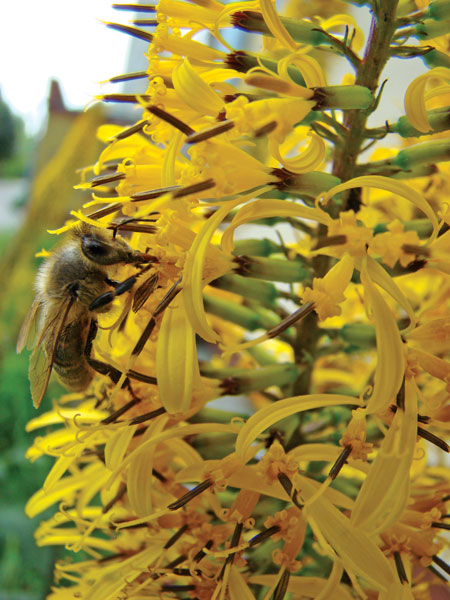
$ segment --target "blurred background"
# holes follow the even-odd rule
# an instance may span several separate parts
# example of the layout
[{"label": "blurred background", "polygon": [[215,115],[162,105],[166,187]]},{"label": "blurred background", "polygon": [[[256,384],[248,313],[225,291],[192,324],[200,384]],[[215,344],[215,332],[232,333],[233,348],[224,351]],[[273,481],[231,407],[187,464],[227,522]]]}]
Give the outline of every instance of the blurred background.
[{"label": "blurred background", "polygon": [[[36,547],[33,532],[39,521],[51,515],[44,515],[31,522],[23,512],[28,499],[42,484],[52,461],[40,459],[32,465],[24,456],[32,438],[25,430],[26,423],[37,414],[31,403],[27,374],[29,353],[16,354],[15,345],[18,331],[34,296],[33,283],[40,259],[34,256],[45,247],[48,251],[58,238],[45,232],[63,225],[70,209],[76,209],[88,199],[87,193],[72,189],[79,180],[77,170],[95,162],[101,148],[94,132],[103,123],[131,124],[139,118],[139,112],[127,105],[94,103],[95,95],[112,92],[145,92],[145,79],[122,84],[99,84],[103,80],[123,73],[147,70],[147,43],[106,28],[102,21],[129,23],[133,13],[112,10],[109,0],[79,0],[74,4],[58,0],[23,0],[19,3],[3,2],[0,11],[0,232],[0,271],[2,278],[0,289],[0,420],[0,600],[41,600],[50,592],[54,561],[62,556],[60,549]],[[389,64],[389,83],[382,101],[383,118],[396,119],[402,113],[403,97],[409,78],[400,59]],[[335,60],[327,64],[330,84],[339,84],[348,69],[344,61]],[[369,18],[368,10],[354,9],[359,25],[366,31]],[[47,398],[58,396],[58,383],[51,383]],[[426,68],[417,59],[415,77]],[[293,15],[297,4],[292,0],[289,4]],[[349,5],[342,2],[343,9],[349,10]],[[51,407],[48,399],[44,408]]]}]

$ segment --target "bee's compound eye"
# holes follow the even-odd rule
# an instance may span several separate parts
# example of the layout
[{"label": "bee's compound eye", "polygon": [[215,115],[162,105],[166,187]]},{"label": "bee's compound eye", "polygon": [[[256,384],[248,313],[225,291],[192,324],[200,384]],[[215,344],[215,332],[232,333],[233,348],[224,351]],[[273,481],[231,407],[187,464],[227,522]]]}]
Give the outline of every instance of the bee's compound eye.
[{"label": "bee's compound eye", "polygon": [[81,245],[82,250],[86,257],[96,262],[102,263],[105,258],[109,256],[111,249],[109,245],[99,240],[92,237],[83,237]]}]

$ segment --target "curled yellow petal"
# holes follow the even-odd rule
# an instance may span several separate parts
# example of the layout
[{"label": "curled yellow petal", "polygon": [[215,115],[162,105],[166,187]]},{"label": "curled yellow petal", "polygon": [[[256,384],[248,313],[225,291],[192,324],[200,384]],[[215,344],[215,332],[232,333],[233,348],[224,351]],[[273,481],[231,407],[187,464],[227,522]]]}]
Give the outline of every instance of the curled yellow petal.
[{"label": "curled yellow petal", "polygon": [[283,157],[280,152],[279,148],[274,139],[274,142],[270,141],[270,149],[272,156],[280,162],[285,168],[294,173],[305,173],[314,170],[321,164],[325,157],[326,151],[326,145],[323,139],[315,134],[310,134],[310,141],[306,149],[299,153],[298,156],[290,158]]},{"label": "curled yellow petal", "polygon": [[290,80],[291,79],[288,72],[288,67],[291,65],[295,65],[300,72],[305,82],[306,87],[310,88],[319,87],[323,87],[327,85],[326,75],[319,62],[312,57],[306,54],[295,52],[281,59],[278,64],[278,73],[281,78]]},{"label": "curled yellow petal", "polygon": [[169,414],[182,413],[187,412],[191,403],[193,386],[199,381],[199,373],[194,331],[186,313],[182,297],[177,297],[165,311],[163,316],[158,338],[156,357],[156,372],[160,398],[164,407]]},{"label": "curled yellow petal", "polygon": [[303,411],[321,408],[327,406],[336,406],[342,404],[358,405],[361,406],[362,402],[354,397],[336,394],[313,394],[309,395],[297,396],[278,401],[276,404],[265,407],[250,417],[240,431],[236,441],[236,452],[244,461],[249,447],[260,434],[280,420],[292,415]]},{"label": "curled yellow petal", "polygon": [[406,507],[408,500],[409,474],[413,459],[417,434],[417,395],[414,382],[406,379],[405,386],[405,410],[399,408],[385,437],[382,442],[375,459],[357,497],[351,517],[351,521],[354,526],[370,534],[382,532],[396,522]]},{"label": "curled yellow petal", "polygon": [[220,96],[206,83],[194,69],[186,57],[183,62],[174,68],[172,74],[172,79],[174,87],[176,91],[185,103],[198,113],[215,116],[224,108],[224,103]]},{"label": "curled yellow petal", "polygon": [[234,247],[233,237],[234,231],[237,227],[255,220],[277,216],[297,217],[315,221],[325,225],[329,225],[331,221],[329,215],[320,209],[314,209],[292,202],[281,200],[256,200],[238,210],[229,226],[223,235],[221,244],[224,252],[230,255]]},{"label": "curled yellow petal", "polygon": [[366,409],[369,414],[378,413],[383,413],[391,403],[393,403],[402,383],[405,370],[405,363],[402,342],[394,315],[384,299],[372,282],[367,269],[364,263],[361,272],[361,281],[363,285],[366,297],[371,307],[376,333],[378,359],[373,387],[373,392],[368,402]]},{"label": "curled yellow petal", "polygon": [[292,50],[296,50],[299,45],[295,42],[282,23],[280,18],[275,8],[275,0],[260,0],[259,2],[262,14],[263,14],[264,20],[268,28],[274,37],[284,46]]},{"label": "curled yellow petal", "polygon": [[[355,527],[347,517],[334,506],[323,494],[304,509],[305,518],[314,524],[313,529],[318,526],[318,532],[337,554],[345,569],[349,570],[364,579],[374,588],[381,591],[386,590],[394,581],[394,574],[387,559],[374,540],[364,532]],[[306,503],[315,494],[316,489],[307,478],[303,476],[300,486],[300,495]],[[296,477],[293,484],[296,484]]]},{"label": "curled yellow petal", "polygon": [[[197,235],[186,257],[182,284],[185,309],[194,330],[207,341],[213,343],[219,340],[219,336],[210,326],[207,321],[203,303],[202,292],[203,286],[209,282],[203,280],[203,270],[206,252],[211,239],[219,225],[232,209],[243,201],[243,198],[229,202],[220,208],[215,215],[206,221]],[[223,272],[214,275],[214,279],[224,274]]]},{"label": "curled yellow petal", "polygon": [[430,131],[431,127],[428,119],[425,102],[425,93],[426,87],[430,79],[441,78],[450,81],[450,69],[442,67],[437,67],[424,74],[417,77],[411,82],[406,91],[404,100],[406,115],[413,126],[419,131],[426,133]]},{"label": "curled yellow petal", "polygon": [[354,178],[347,181],[332,188],[317,198],[316,203],[322,199],[326,204],[334,195],[346,190],[361,187],[366,187],[384,190],[401,196],[412,202],[418,208],[429,218],[433,228],[433,232],[429,239],[429,243],[437,236],[439,224],[435,213],[425,198],[417,191],[408,185],[402,182],[388,177],[376,175],[368,175]]}]

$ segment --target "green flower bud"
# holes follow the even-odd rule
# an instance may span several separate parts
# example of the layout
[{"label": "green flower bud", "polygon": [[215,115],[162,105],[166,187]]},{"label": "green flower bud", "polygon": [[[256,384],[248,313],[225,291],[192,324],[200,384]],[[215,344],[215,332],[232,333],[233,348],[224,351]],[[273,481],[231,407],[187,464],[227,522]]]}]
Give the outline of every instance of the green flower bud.
[{"label": "green flower bud", "polygon": [[[432,129],[429,133],[429,135],[450,129],[450,109],[446,107],[444,108],[435,109],[427,112],[429,122]],[[405,138],[410,137],[417,137],[425,135],[413,127],[406,116],[402,116],[397,122],[391,125],[392,131]]]},{"label": "green flower bud", "polygon": [[[295,19],[286,17],[281,17],[282,23],[288,32],[294,40],[300,43],[315,46],[329,43],[327,35],[319,29],[315,23]],[[267,36],[273,37],[263,18],[262,13],[257,11],[246,10],[236,12],[231,15],[232,24],[237,27],[246,31],[251,31],[261,33]]]},{"label": "green flower bud", "polygon": [[223,394],[229,394],[233,395],[255,391],[260,391],[272,386],[283,386],[288,385],[296,381],[301,371],[295,364],[287,363],[282,364],[272,365],[253,370],[233,368],[219,369],[212,369],[208,368],[206,372],[202,367],[202,374],[205,376],[223,380],[221,386],[223,390]]},{"label": "green flower bud", "polygon": [[282,252],[280,246],[274,242],[266,238],[261,239],[255,239],[239,240],[235,242],[234,254],[239,255],[270,256],[269,255]]},{"label": "green flower bud", "polygon": [[[237,51],[228,55],[226,59],[226,64],[231,68],[244,73],[255,67],[262,65],[277,75],[278,71],[278,61],[264,56],[245,51]],[[303,86],[306,85],[302,75],[298,68],[293,65],[289,65],[287,71],[291,79],[296,83]]]},{"label": "green flower bud", "polygon": [[429,19],[417,24],[413,29],[417,38],[423,40],[427,40],[442,36],[448,34],[450,31],[450,21],[438,21]]},{"label": "green flower bud", "polygon": [[203,295],[204,304],[206,312],[214,315],[236,324],[250,331],[263,328],[260,317],[250,309],[243,305],[207,294]]},{"label": "green flower bud", "polygon": [[269,281],[275,281],[289,283],[304,281],[310,279],[310,274],[303,264],[297,261],[291,261],[284,259],[242,256],[235,259],[238,264],[236,271],[241,275],[248,277],[252,277]]},{"label": "green flower bud", "polygon": [[436,48],[425,54],[421,57],[425,64],[430,68],[439,67],[443,67],[450,68],[450,57],[449,55],[439,51]]},{"label": "green flower bud", "polygon": [[277,299],[279,294],[277,288],[272,283],[258,279],[254,279],[243,277],[239,275],[226,275],[214,281],[211,285],[220,289],[223,289],[233,293],[239,294],[245,298],[252,298],[266,304],[271,304]]},{"label": "green flower bud", "polygon": [[315,88],[315,96],[312,98],[318,102],[314,110],[320,110],[333,108],[345,110],[360,109],[366,109],[370,107],[374,99],[371,91],[366,87],[358,85],[338,85],[334,86],[327,86]]},{"label": "green flower bud", "polygon": [[446,0],[433,0],[429,5],[427,11],[427,16],[437,21],[448,19],[450,19],[450,3]]},{"label": "green flower bud", "polygon": [[281,177],[280,189],[294,194],[303,198],[310,198],[314,199],[320,194],[341,183],[340,179],[330,174],[317,171],[311,171],[311,172],[297,175],[295,174],[290,174],[286,175],[281,171]]},{"label": "green flower bud", "polygon": [[422,163],[435,163],[450,160],[450,140],[434,140],[415,145],[400,151],[392,161],[392,164],[406,170]]},{"label": "green flower bud", "polygon": [[376,345],[375,327],[373,325],[364,323],[351,323],[343,326],[340,330],[339,336],[346,342],[361,347],[371,347]]}]

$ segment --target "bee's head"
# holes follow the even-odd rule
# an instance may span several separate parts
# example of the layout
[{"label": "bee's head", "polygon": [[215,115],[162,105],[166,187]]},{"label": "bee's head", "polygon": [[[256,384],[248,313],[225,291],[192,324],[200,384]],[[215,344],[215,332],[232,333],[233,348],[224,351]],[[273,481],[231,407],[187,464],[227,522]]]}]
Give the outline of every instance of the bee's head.
[{"label": "bee's head", "polygon": [[74,228],[73,232],[76,238],[80,239],[81,249],[85,257],[96,264],[103,265],[112,265],[120,263],[126,263],[137,262],[139,254],[132,249],[125,240],[118,236],[114,237],[111,232],[83,223],[79,227]]}]

